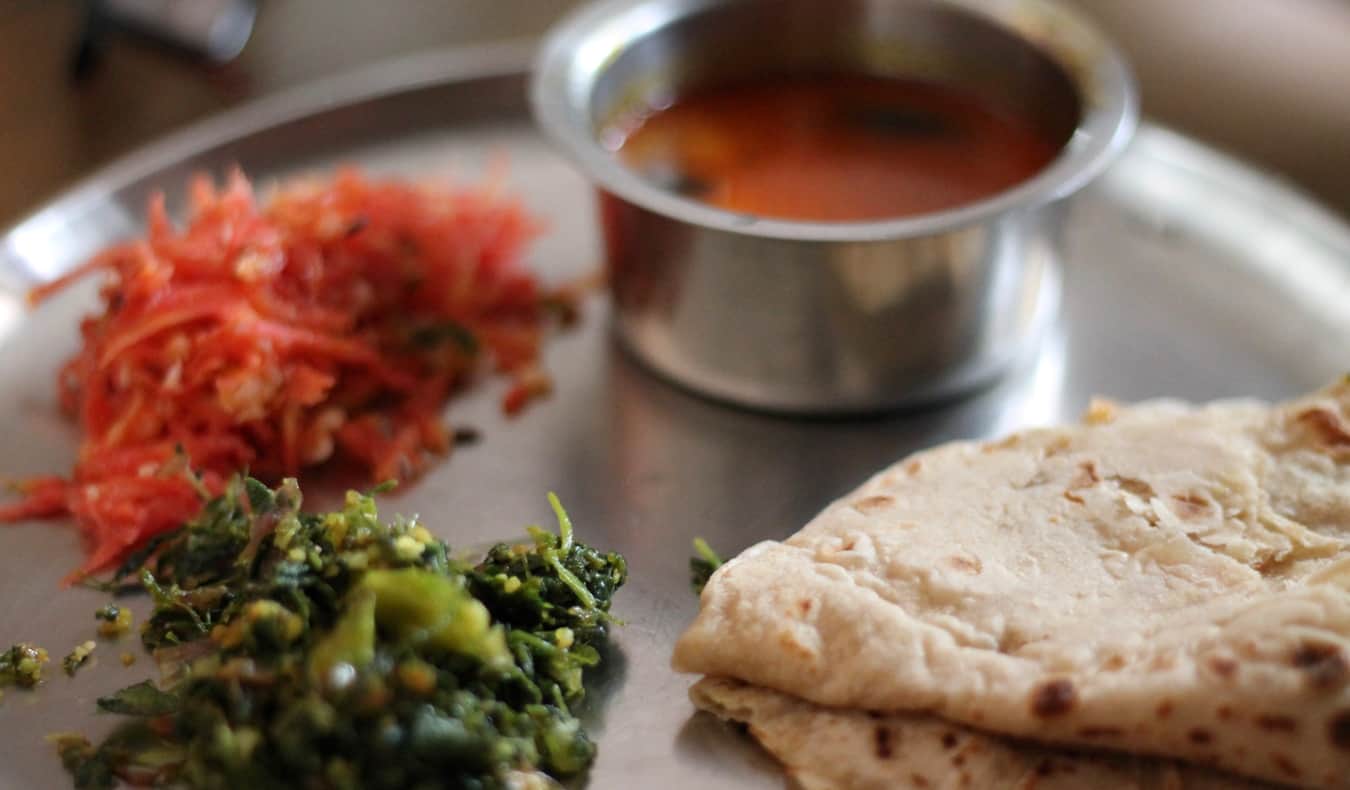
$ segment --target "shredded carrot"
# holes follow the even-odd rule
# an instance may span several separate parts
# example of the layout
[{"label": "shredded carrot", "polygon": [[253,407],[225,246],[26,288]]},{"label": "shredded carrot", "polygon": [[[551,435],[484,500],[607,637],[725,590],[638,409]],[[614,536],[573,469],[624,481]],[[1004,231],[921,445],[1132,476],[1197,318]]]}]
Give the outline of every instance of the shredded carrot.
[{"label": "shredded carrot", "polygon": [[86,536],[91,551],[82,573],[106,569],[155,535],[179,526],[200,510],[203,492],[214,493],[237,470],[273,480],[334,459],[354,464],[374,481],[413,478],[454,443],[441,417],[444,402],[486,363],[513,378],[502,407],[511,414],[550,388],[537,363],[548,316],[560,295],[545,295],[519,260],[538,227],[519,205],[490,189],[452,191],[368,178],[354,170],[342,170],[329,182],[297,182],[260,203],[242,174],[232,173],[222,189],[200,175],[190,183],[191,217],[180,231],[169,221],[161,195],[150,199],[147,238],[109,248],[69,274],[30,293],[35,304],[93,272],[104,272],[103,311],[83,320],[82,346],[59,376],[61,403],[82,429],[82,445],[70,478],[38,477],[15,486],[21,498],[0,508],[0,521],[73,516]]}]

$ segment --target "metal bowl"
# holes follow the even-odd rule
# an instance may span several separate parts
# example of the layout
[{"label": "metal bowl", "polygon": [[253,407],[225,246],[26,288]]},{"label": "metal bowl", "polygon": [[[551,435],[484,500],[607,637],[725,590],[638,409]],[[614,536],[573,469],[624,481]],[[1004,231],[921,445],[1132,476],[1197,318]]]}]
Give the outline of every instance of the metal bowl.
[{"label": "metal bowl", "polygon": [[[1130,72],[1118,51],[1092,26],[1060,5],[1038,0],[614,0],[585,7],[550,32],[536,64],[530,97],[538,124],[596,183],[618,336],[637,357],[665,376],[704,394],[746,406],[784,412],[830,414],[881,410],[950,397],[995,377],[1027,351],[1058,312],[1061,202],[1103,170],[1130,138],[1137,122],[1137,98]],[[952,210],[892,220],[842,223],[791,221],[728,212],[667,191],[624,166],[600,139],[610,124],[638,110],[662,106],[696,88],[756,75],[838,70],[943,81],[1023,109],[1049,132],[1067,140],[1056,159],[1033,177],[1005,191]]]}]

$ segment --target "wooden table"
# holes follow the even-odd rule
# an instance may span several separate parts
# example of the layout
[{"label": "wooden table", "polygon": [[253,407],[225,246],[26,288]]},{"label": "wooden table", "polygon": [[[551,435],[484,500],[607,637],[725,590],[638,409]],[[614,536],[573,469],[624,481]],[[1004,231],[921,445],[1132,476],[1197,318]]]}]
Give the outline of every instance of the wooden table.
[{"label": "wooden table", "polygon": [[[110,41],[102,64],[79,85],[69,77],[69,58],[80,24],[80,7],[72,0],[0,0],[0,225],[7,224],[101,164],[176,127],[268,92],[388,57],[436,47],[539,33],[576,2],[567,0],[263,0],[253,37],[239,58],[228,66],[212,68],[123,37]],[[1078,0],[1110,30],[1133,58],[1143,86],[1146,112],[1164,122],[1284,173],[1350,217],[1350,46],[1350,0]]]}]

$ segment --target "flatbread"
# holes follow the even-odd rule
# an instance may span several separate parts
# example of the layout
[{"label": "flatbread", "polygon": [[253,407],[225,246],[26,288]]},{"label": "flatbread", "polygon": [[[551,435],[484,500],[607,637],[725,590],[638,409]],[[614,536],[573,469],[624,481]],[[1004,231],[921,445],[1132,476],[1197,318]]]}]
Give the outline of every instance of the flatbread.
[{"label": "flatbread", "polygon": [[784,542],[761,542],[718,570],[702,593],[700,614],[677,644],[673,663],[678,670],[738,679],[826,705],[884,711],[925,711],[984,730],[1041,741],[1180,758],[1266,779],[1320,787],[1350,786],[1350,385],[1350,378],[1307,397],[1274,407],[1246,400],[1195,407],[1164,400],[1127,408],[1098,402],[1080,426],[1030,431],[993,443],[955,443],[917,454],[880,473]]},{"label": "flatbread", "polygon": [[961,790],[1261,790],[1271,785],[1173,761],[1115,755],[1077,753],[989,735],[924,714],[869,714],[859,710],[826,708],[777,692],[724,679],[706,678],[691,687],[690,697],[698,707],[729,721],[745,724],[754,738],[784,766],[794,785],[804,790]]}]

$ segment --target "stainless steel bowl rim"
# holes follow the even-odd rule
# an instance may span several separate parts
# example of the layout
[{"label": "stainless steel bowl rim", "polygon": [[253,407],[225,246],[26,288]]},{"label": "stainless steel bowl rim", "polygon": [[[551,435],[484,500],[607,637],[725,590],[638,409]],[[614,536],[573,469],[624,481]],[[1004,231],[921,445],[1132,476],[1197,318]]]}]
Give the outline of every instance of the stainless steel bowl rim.
[{"label": "stainless steel bowl rim", "polygon": [[[624,165],[599,143],[589,115],[590,90],[596,78],[627,46],[679,18],[743,0],[603,0],[579,9],[560,23],[546,38],[534,65],[530,96],[535,118],[542,131],[587,173],[599,187],[639,206],[677,220],[730,233],[797,241],[858,242],[927,236],[985,222],[1001,214],[1030,209],[1067,197],[1101,173],[1131,139],[1138,123],[1138,93],[1129,65],[1107,38],[1083,16],[1051,0],[1022,0],[998,3],[985,0],[923,0],[971,12],[1004,26],[1017,36],[1028,20],[1053,20],[1053,30],[1066,31],[1079,40],[1090,42],[1091,90],[1098,100],[1084,103],[1084,112],[1071,138],[1051,164],[1030,179],[987,198],[952,210],[887,220],[858,222],[815,222],[775,219],[723,210],[653,185]],[[1055,59],[1054,42],[1024,37],[1028,43]],[[1081,98],[1088,90],[1078,73],[1065,67]]]}]

